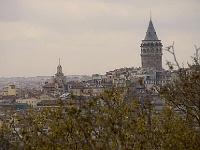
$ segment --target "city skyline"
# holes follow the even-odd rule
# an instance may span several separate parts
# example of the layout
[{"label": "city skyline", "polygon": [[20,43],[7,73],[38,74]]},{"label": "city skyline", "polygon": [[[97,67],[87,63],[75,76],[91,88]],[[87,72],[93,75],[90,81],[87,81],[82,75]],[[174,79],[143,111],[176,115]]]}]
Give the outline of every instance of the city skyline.
[{"label": "city skyline", "polygon": [[[200,1],[194,0],[189,1],[185,0],[166,1],[152,0],[154,1],[143,0],[139,1],[133,0],[80,0],[68,1],[60,0],[56,1],[43,0],[45,1],[33,0],[28,1],[22,0],[2,0],[0,3],[0,68],[0,77],[5,77],[22,76],[26,77],[31,76],[50,76],[55,74],[60,59],[64,75],[80,74],[85,75],[90,75],[94,73],[98,73],[103,74],[107,71],[123,67],[141,67],[140,46],[141,42],[144,38],[147,30],[150,18],[150,10],[152,14],[152,20],[159,39],[163,42],[163,49],[175,42],[175,51],[178,61],[186,66],[187,62],[191,62],[191,56],[194,56],[195,50],[194,45],[200,48],[200,11],[199,9]],[[173,61],[173,57],[168,53],[163,50],[163,68],[167,69],[166,60]]]}]

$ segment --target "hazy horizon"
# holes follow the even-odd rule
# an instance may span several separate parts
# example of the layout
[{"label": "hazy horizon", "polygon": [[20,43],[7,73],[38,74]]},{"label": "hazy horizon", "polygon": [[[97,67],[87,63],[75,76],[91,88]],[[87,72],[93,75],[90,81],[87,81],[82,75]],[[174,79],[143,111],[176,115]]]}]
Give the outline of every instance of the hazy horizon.
[{"label": "hazy horizon", "polygon": [[[61,59],[61,63],[64,75],[89,75],[97,73],[104,74],[108,71],[124,67],[141,67],[140,49],[140,45],[145,36],[149,22],[151,10],[152,16],[152,20],[159,39],[163,42],[163,49],[175,42],[175,50],[178,61],[186,66],[187,62],[191,62],[191,56],[194,56],[195,50],[194,45],[200,48],[200,1],[196,0],[175,0],[171,1],[149,0],[74,0],[45,0],[41,1],[37,0],[1,0],[0,3],[0,68],[0,77],[23,77],[46,76],[51,76],[55,74],[59,58]],[[173,57],[168,53],[163,50],[163,68],[167,69],[166,60],[173,61]]]}]

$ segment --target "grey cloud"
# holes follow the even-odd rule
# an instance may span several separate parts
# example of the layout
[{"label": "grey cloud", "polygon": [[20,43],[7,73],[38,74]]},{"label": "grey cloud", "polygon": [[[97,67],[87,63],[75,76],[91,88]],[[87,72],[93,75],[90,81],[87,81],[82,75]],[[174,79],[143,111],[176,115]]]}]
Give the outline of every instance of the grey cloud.
[{"label": "grey cloud", "polygon": [[[187,61],[194,52],[193,44],[200,46],[200,11],[199,9],[200,1],[176,0],[172,1],[148,0],[77,0],[28,0],[2,0],[0,3],[0,43],[1,59],[0,67],[4,70],[6,70],[5,66],[11,69],[1,73],[2,76],[7,75],[13,75],[28,76],[40,74],[50,74],[54,70],[57,63],[57,59],[61,57],[63,69],[65,74],[82,73],[91,74],[100,71],[102,73],[109,69],[127,66],[140,66],[140,44],[145,35],[150,17],[150,9],[152,12],[152,19],[159,38],[160,38],[165,47],[175,41],[177,55],[180,61]],[[164,53],[163,62],[167,59],[171,59],[167,53]],[[23,63],[28,61],[31,63]],[[83,68],[87,68],[85,71]]]}]

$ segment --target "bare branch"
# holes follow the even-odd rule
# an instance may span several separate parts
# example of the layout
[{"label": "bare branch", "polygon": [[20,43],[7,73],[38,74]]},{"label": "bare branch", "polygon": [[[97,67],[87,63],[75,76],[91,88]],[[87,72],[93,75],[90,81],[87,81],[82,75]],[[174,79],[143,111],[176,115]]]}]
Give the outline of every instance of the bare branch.
[{"label": "bare branch", "polygon": [[200,50],[200,46],[198,49],[195,44],[194,46],[196,51],[196,55],[197,63],[198,63],[199,56],[198,51]]},{"label": "bare branch", "polygon": [[169,46],[164,49],[165,50],[172,54],[174,58],[175,64],[175,65],[172,63],[170,64],[174,66],[175,66],[179,67],[177,68],[180,69],[180,66],[176,58],[175,52],[174,49],[174,41],[173,44]]}]

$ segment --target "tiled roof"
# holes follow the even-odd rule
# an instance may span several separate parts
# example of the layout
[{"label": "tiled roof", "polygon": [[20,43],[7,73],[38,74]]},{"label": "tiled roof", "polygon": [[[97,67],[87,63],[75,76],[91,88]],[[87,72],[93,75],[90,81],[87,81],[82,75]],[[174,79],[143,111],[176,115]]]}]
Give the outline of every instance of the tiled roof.
[{"label": "tiled roof", "polygon": [[52,83],[48,83],[43,86],[45,88],[53,88],[54,86],[54,84]]},{"label": "tiled roof", "polygon": [[80,102],[76,100],[60,100],[62,101],[56,100],[44,100],[42,101],[38,103],[37,102],[37,106],[58,106],[60,102],[61,103],[64,105],[78,104]]}]

